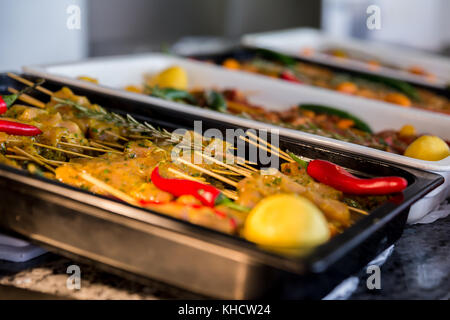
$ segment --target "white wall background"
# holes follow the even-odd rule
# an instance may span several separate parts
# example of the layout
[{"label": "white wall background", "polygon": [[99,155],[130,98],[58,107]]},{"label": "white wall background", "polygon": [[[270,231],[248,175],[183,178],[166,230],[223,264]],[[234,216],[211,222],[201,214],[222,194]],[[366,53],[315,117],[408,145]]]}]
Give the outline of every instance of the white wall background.
[{"label": "white wall background", "polygon": [[[439,51],[450,45],[450,0],[323,0],[322,13],[322,27],[328,32],[336,35],[357,37],[386,42],[431,51]],[[381,8],[381,30],[368,30],[366,26],[366,10],[368,6],[374,4]]]},{"label": "white wall background", "polygon": [[[87,19],[86,0],[0,0],[0,11],[1,15],[0,24],[0,70],[19,70],[22,65],[41,63],[52,63],[79,59],[87,55]],[[69,30],[66,25],[69,14],[66,13],[67,7],[72,4],[79,5],[81,10],[81,30]]]}]

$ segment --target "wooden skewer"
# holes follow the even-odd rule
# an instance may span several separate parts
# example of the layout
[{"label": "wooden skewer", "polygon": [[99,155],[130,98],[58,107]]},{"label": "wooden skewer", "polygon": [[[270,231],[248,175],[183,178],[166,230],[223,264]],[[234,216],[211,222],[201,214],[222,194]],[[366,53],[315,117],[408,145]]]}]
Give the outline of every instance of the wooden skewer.
[{"label": "wooden skewer", "polygon": [[34,145],[45,148],[58,151],[69,154],[75,155],[81,157],[90,158],[94,158],[94,157],[79,153],[63,149],[47,145],[35,142],[33,142],[33,146]]},{"label": "wooden skewer", "polygon": [[206,174],[212,176],[210,177],[216,178],[216,179],[226,183],[234,187],[237,187],[237,183],[236,182],[225,177],[223,177],[209,170],[203,168],[192,163],[181,158],[177,158],[177,162],[178,161],[188,166]]},{"label": "wooden skewer", "polygon": [[238,197],[233,191],[225,189],[226,190],[221,190],[222,193],[228,197],[233,200],[237,200],[238,198]]},{"label": "wooden skewer", "polygon": [[120,154],[124,153],[116,150],[114,150],[102,149],[94,147],[80,145],[72,143],[63,142],[59,142],[60,145],[75,147],[83,149],[91,150],[96,151],[109,153],[108,152]]},{"label": "wooden skewer", "polygon": [[248,169],[249,171],[258,172],[258,169],[252,167],[244,163],[238,163],[237,165],[243,166],[244,167]]},{"label": "wooden skewer", "polygon": [[[33,86],[34,84],[33,82],[23,78],[15,74],[11,73],[7,73],[8,76],[13,79],[29,86]],[[36,89],[50,96],[52,96],[54,93],[51,91],[41,86],[37,86]]]},{"label": "wooden skewer", "polygon": [[199,155],[207,160],[224,167],[239,174],[243,175],[243,176],[248,177],[251,175],[249,174],[243,170],[239,169],[227,164],[220,161],[212,157],[206,155],[201,152],[197,151],[194,151],[195,154]]},{"label": "wooden skewer", "polygon": [[151,137],[139,135],[128,135],[128,138],[135,139],[148,139]]},{"label": "wooden skewer", "polygon": [[243,175],[235,172],[234,172],[226,170],[212,169],[210,170],[216,173],[224,175],[240,176]]},{"label": "wooden skewer", "polygon": [[39,164],[43,166],[50,171],[54,173],[56,173],[55,172],[54,168],[51,167],[36,157],[21,149],[15,146],[14,145],[13,150],[17,153],[19,153],[25,156]]},{"label": "wooden skewer", "polygon": [[203,183],[207,183],[197,178],[191,176],[182,172],[172,168],[168,168],[168,171],[184,179],[200,182]]},{"label": "wooden skewer", "polygon": [[[45,104],[39,100],[26,94],[21,94],[18,99],[31,105],[43,109],[41,108],[45,108]],[[8,90],[10,92],[14,94],[17,94],[19,91],[13,88],[9,87]]]},{"label": "wooden skewer", "polygon": [[90,140],[91,143],[91,141],[96,143],[97,144],[108,146],[114,147],[122,149],[124,148],[124,146],[117,143],[104,141],[94,140]]},{"label": "wooden skewer", "polygon": [[[37,158],[46,163],[52,164],[56,166],[58,166],[67,163],[67,162],[62,161],[52,160],[45,158],[40,155],[35,155]],[[30,158],[29,157],[21,156],[13,154],[6,154],[5,156],[9,158],[20,160],[30,160]],[[7,148],[7,151],[10,152],[16,153],[17,151],[12,148]]]},{"label": "wooden skewer", "polygon": [[277,147],[275,147],[263,139],[252,133],[253,132],[247,131],[249,132],[246,132],[248,136],[271,148],[273,150],[282,155],[283,155],[291,160],[291,162],[294,161],[288,154],[279,148]]},{"label": "wooden skewer", "polygon": [[54,160],[47,159],[40,155],[36,155],[37,159],[38,158],[42,161],[49,164],[57,167],[61,165],[61,164],[65,164],[66,162]]},{"label": "wooden skewer", "polygon": [[94,177],[87,173],[81,173],[80,176],[85,180],[105,191],[117,198],[123,201],[131,204],[136,206],[140,206],[140,204],[136,200],[125,193],[113,187]]},{"label": "wooden skewer", "polygon": [[357,213],[365,215],[369,215],[370,214],[366,211],[356,208],[352,207],[347,205],[348,209],[351,211],[357,212]]},{"label": "wooden skewer", "polygon": [[30,158],[24,156],[16,155],[6,154],[5,157],[17,160],[30,160]]},{"label": "wooden skewer", "polygon": [[[203,183],[208,184],[207,182],[201,181],[200,181],[197,179],[182,172],[172,168],[168,168],[168,171],[173,173],[177,175],[182,178],[186,179]],[[236,194],[233,191],[225,189],[226,190],[221,190],[226,196],[234,200],[237,200],[238,198]]]},{"label": "wooden skewer", "polygon": [[273,149],[269,149],[266,147],[252,140],[250,140],[242,136],[239,136],[239,138],[257,147],[267,151],[268,152],[272,153],[277,156],[287,161],[291,162],[292,160],[292,159],[280,154],[274,150]]},{"label": "wooden skewer", "polygon": [[233,157],[235,161],[235,162],[240,163],[244,163],[252,165],[257,165],[257,163],[253,162],[241,157],[233,155],[233,154],[228,153],[224,154],[222,153],[218,153],[218,155],[226,156],[225,157],[225,158],[229,157]]},{"label": "wooden skewer", "polygon": [[256,135],[251,132],[247,132],[247,135],[252,138],[259,142],[257,143],[269,147],[271,152],[277,155],[281,158],[290,162],[294,162],[294,160],[285,152],[279,148],[274,146],[263,139],[262,139]]},{"label": "wooden skewer", "polygon": [[119,139],[123,140],[128,142],[130,140],[120,135],[110,131],[104,130],[106,131],[102,131],[105,133],[118,138]]},{"label": "wooden skewer", "polygon": [[[117,150],[107,146],[102,145],[93,141],[89,141],[89,144],[94,147],[97,147],[105,149],[111,151],[117,151]],[[120,153],[122,153],[121,151]]]}]

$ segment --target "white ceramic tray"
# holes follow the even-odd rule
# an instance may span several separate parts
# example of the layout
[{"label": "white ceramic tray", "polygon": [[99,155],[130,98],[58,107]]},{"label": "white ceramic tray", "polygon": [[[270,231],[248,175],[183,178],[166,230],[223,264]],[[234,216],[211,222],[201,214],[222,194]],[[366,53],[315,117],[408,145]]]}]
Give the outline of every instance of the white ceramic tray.
[{"label": "white ceramic tray", "polygon": [[[275,129],[282,135],[322,145],[366,155],[421,169],[438,172],[446,178],[446,183],[415,205],[418,209],[410,211],[410,221],[417,220],[436,207],[443,200],[450,195],[450,157],[434,162],[414,159],[374,149],[264,123],[200,108],[121,90],[126,86],[132,84],[141,84],[145,73],[156,73],[170,66],[177,65],[182,66],[188,73],[190,87],[223,88],[235,88],[249,92],[250,101],[271,109],[284,110],[300,103],[313,103],[329,105],[351,112],[369,123],[374,131],[386,129],[399,128],[405,124],[413,124],[418,131],[437,135],[450,140],[450,117],[443,117],[437,114],[414,109],[407,109],[381,102],[343,95],[324,89],[293,84],[250,73],[229,70],[213,65],[157,53],[152,54],[91,59],[79,62],[54,65],[24,67],[24,72],[113,95],[155,104],[171,109],[184,111],[222,121],[234,123],[245,127]],[[82,75],[98,78],[100,85],[78,80],[75,78]]]},{"label": "white ceramic tray", "polygon": [[[411,50],[390,45],[350,38],[341,38],[329,35],[316,29],[306,28],[292,29],[245,35],[242,39],[242,44],[247,46],[264,48],[299,57],[310,61],[323,63],[329,65],[343,67],[348,69],[387,76],[430,86],[434,86],[440,88],[444,87],[450,83],[450,59],[418,51]],[[346,59],[332,58],[328,55],[320,52],[322,49],[337,48],[356,52],[386,63],[396,67],[405,69],[413,66],[419,66],[430,72],[437,77],[431,81],[420,75],[415,75],[403,70],[400,70],[389,67],[380,67],[374,70],[370,68],[367,63],[362,62],[352,59]],[[305,48],[309,48],[313,50],[313,54],[303,54]]]}]

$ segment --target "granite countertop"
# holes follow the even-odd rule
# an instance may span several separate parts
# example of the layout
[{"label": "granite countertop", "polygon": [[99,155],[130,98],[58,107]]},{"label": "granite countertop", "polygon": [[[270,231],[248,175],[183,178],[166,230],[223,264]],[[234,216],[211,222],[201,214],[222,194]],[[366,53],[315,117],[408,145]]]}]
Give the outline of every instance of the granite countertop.
[{"label": "granite countertop", "polygon": [[[63,298],[86,299],[191,299],[202,298],[192,293],[187,292],[156,282],[151,282],[146,285],[139,284],[99,270],[94,267],[73,262],[68,259],[50,253],[26,263],[14,263],[0,262],[0,298],[20,297],[33,298],[29,291],[25,291],[26,296],[18,294],[10,289],[22,288]],[[359,285],[349,299],[450,299],[450,215],[431,224],[420,224],[406,227],[402,237],[396,244],[392,254],[381,268],[381,290],[367,290],[366,285],[367,274],[363,271],[359,274]],[[66,286],[67,277],[66,270],[68,266],[74,264],[79,265],[82,271],[81,290],[69,290]],[[39,294],[35,298],[42,298]]]}]

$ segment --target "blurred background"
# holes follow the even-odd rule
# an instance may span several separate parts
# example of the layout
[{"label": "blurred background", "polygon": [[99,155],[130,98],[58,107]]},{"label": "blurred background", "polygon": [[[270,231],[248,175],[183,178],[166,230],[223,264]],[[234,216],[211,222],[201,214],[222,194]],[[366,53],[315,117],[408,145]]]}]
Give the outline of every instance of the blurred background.
[{"label": "blurred background", "polygon": [[[80,59],[91,56],[122,54],[172,49],[178,51],[193,47],[206,50],[221,48],[236,43],[243,34],[296,27],[308,27],[321,28],[329,33],[340,36],[348,36],[395,44],[438,53],[447,53],[450,45],[450,0],[304,0],[126,0],[0,0],[0,10],[3,14],[0,20],[0,70],[14,70],[28,64],[54,63]],[[366,26],[366,9],[371,3],[381,7],[381,20],[382,26],[380,30],[368,30]]]}]

